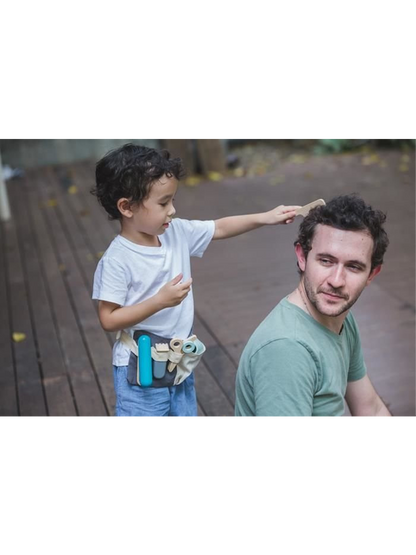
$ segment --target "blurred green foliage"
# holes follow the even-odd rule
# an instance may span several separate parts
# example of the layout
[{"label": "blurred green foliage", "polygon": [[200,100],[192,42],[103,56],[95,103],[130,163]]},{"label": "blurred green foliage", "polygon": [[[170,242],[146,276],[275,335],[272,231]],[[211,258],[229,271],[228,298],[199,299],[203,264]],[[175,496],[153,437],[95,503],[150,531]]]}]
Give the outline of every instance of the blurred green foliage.
[{"label": "blurred green foliage", "polygon": [[414,148],[416,143],[415,139],[386,139],[380,140],[360,139],[319,139],[314,148],[314,154],[324,154],[339,153],[355,149],[365,145],[392,147],[403,147],[410,146]]}]

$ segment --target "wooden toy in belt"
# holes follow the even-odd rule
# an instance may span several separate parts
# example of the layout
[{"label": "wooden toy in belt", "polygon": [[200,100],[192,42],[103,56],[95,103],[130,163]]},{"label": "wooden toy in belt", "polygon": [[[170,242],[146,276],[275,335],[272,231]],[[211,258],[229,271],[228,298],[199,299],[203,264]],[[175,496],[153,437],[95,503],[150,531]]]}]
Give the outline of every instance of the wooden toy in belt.
[{"label": "wooden toy in belt", "polygon": [[[181,353],[182,351],[183,339],[173,338],[170,343],[170,347],[174,352]],[[168,367],[168,371],[171,372],[173,371],[177,364],[171,361],[170,360]]]},{"label": "wooden toy in belt", "polygon": [[[159,379],[163,378],[166,372],[167,361],[159,361],[153,360],[153,374],[154,378]],[[169,352],[169,345],[166,343],[156,343],[155,348],[158,353]]]},{"label": "wooden toy in belt", "polygon": [[300,215],[306,217],[309,212],[311,209],[316,207],[317,206],[326,204],[324,200],[322,199],[318,199],[308,204],[303,206],[296,211],[296,216]]}]

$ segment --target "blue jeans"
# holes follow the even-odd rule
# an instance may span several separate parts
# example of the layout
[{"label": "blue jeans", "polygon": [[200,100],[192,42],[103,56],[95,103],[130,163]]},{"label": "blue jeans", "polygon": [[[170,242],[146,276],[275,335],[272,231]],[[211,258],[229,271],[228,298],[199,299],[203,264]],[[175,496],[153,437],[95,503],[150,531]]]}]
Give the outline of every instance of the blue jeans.
[{"label": "blue jeans", "polygon": [[114,380],[114,384],[116,396],[116,416],[197,416],[197,409],[196,394],[194,384],[194,377],[193,373],[179,385],[170,387],[154,388],[144,388],[132,385],[127,380],[128,366],[113,366]]}]

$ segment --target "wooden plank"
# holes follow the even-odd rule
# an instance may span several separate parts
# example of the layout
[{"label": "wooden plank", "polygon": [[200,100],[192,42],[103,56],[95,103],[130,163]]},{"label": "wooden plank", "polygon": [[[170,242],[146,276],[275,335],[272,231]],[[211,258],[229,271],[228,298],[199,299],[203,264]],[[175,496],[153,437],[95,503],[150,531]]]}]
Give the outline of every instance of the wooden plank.
[{"label": "wooden plank", "polygon": [[198,402],[207,416],[233,416],[234,412],[233,406],[216,381],[208,370],[204,362],[204,359],[203,359],[195,370],[195,382]]},{"label": "wooden plank", "polygon": [[[60,254],[62,262],[67,270],[66,275],[70,289],[76,293],[73,297],[73,301],[86,344],[87,349],[94,368],[110,414],[114,412],[115,402],[112,369],[112,345],[114,341],[114,333],[109,341],[109,335],[101,328],[96,311],[96,303],[91,300],[93,275],[98,260],[94,257],[94,264],[89,264],[92,257],[91,250],[95,252],[90,239],[86,242],[84,234],[80,229],[81,219],[75,220],[79,207],[79,193],[71,194],[62,190],[53,173],[48,170],[46,173],[49,190],[55,194],[58,202],[55,212],[58,218],[52,222],[60,245]],[[79,256],[78,247],[82,247],[83,257]],[[72,180],[68,183],[71,187]],[[91,254],[90,258],[86,254]]]},{"label": "wooden plank", "polygon": [[[111,347],[107,337],[98,322],[95,307],[91,298],[91,289],[84,283],[71,242],[72,229],[66,228],[63,218],[62,202],[58,202],[54,210],[49,212],[49,221],[54,238],[59,247],[59,261],[65,266],[64,278],[67,284],[74,312],[91,366],[97,378],[98,384],[106,405],[108,413],[113,414],[115,403],[111,358]],[[56,180],[51,172],[45,170],[44,190],[49,194],[57,194]],[[65,211],[68,205],[65,203]]]},{"label": "wooden plank", "polygon": [[[17,202],[15,206],[15,214],[19,224],[19,239],[22,252],[23,264],[27,278],[28,290],[28,298],[32,316],[34,337],[37,346],[39,363],[42,369],[43,383],[45,391],[48,414],[56,416],[75,416],[76,412],[71,389],[63,359],[53,318],[44,279],[39,262],[40,258],[40,253],[36,242],[30,214],[27,209],[27,203]],[[19,185],[20,190],[20,198],[27,185],[25,177]]]},{"label": "wooden plank", "polygon": [[203,356],[203,360],[207,368],[218,383],[224,393],[227,397],[232,406],[234,406],[235,400],[235,382],[237,366],[232,358],[220,342],[206,324],[204,320],[198,315],[195,322],[194,331],[206,345],[207,349]]},{"label": "wooden plank", "polygon": [[[23,271],[21,254],[19,248],[17,232],[18,221],[13,219],[6,227],[6,262],[8,270],[8,288],[11,316],[11,324],[12,332],[25,334],[25,340],[12,343],[16,372],[20,414],[24,416],[45,416],[47,412],[40,368],[38,362],[38,356],[33,333],[27,288]],[[17,204],[22,201],[18,198],[18,187],[21,181],[15,181],[10,189],[10,199],[13,213],[16,212]]]},{"label": "wooden plank", "polygon": [[31,186],[26,195],[29,200],[29,204],[40,250],[43,273],[47,281],[60,343],[75,399],[78,415],[104,415],[108,414],[106,409],[79,330],[72,304],[72,300],[65,281],[64,269],[61,265],[58,245],[53,235],[49,221],[51,213],[56,209],[46,204],[48,194],[44,187],[44,179],[38,171],[31,181]]},{"label": "wooden plank", "polygon": [[15,416],[19,414],[18,408],[17,387],[13,359],[13,354],[11,340],[12,334],[9,316],[9,301],[8,286],[6,272],[6,262],[4,248],[4,244],[6,229],[6,224],[1,223],[0,226],[0,320],[0,358],[2,362],[0,376],[0,416]]}]

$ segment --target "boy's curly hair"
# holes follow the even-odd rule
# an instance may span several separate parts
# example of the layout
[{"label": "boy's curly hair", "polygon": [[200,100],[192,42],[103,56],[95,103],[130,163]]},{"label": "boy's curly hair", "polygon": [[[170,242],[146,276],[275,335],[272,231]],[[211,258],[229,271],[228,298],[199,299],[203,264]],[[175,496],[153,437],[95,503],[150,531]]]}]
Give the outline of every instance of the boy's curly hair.
[{"label": "boy's curly hair", "polygon": [[148,197],[152,183],[165,175],[179,179],[184,176],[184,169],[181,159],[177,158],[170,159],[170,153],[166,150],[159,151],[154,149],[129,143],[109,152],[96,164],[96,185],[91,191],[97,198],[108,214],[111,220],[121,220],[121,215],[117,207],[117,203],[120,198],[125,198],[139,204]]},{"label": "boy's curly hair", "polygon": [[319,224],[330,226],[338,229],[352,231],[367,231],[373,239],[374,243],[371,264],[371,272],[376,266],[383,264],[383,258],[389,243],[388,235],[382,227],[387,217],[384,213],[378,210],[373,210],[371,206],[366,204],[358,195],[354,194],[335,197],[325,205],[319,206],[311,210],[300,225],[299,232],[295,245],[299,244],[302,248],[306,258],[311,248],[316,226]]}]

